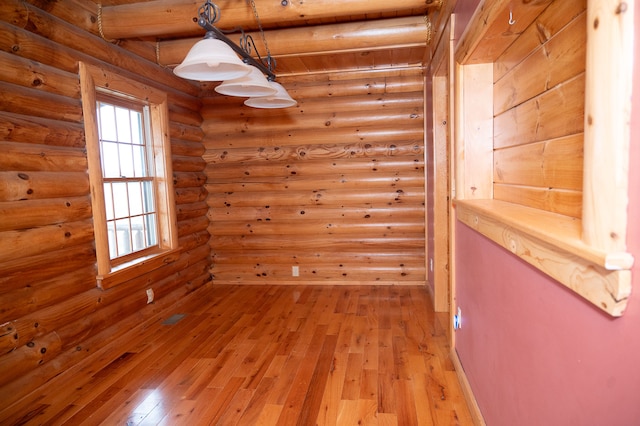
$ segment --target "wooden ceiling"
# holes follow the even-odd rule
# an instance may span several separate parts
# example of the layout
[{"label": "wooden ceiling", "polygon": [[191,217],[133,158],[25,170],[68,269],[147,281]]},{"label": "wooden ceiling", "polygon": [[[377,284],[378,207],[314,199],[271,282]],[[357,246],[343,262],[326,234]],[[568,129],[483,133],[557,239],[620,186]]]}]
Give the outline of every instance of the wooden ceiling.
[{"label": "wooden ceiling", "polygon": [[[361,70],[403,69],[419,67],[423,64],[432,21],[443,4],[443,0],[254,0],[270,53],[276,60],[275,74],[279,77]],[[98,19],[96,24],[102,37],[166,66],[172,67],[181,62],[192,45],[202,38],[204,31],[197,24],[197,13],[204,0],[103,0],[101,4],[95,1]],[[222,16],[216,26],[224,31],[240,27],[253,36],[260,54],[264,56],[266,52],[251,5],[251,0],[216,0]],[[239,32],[228,35],[234,41],[239,40]]]}]

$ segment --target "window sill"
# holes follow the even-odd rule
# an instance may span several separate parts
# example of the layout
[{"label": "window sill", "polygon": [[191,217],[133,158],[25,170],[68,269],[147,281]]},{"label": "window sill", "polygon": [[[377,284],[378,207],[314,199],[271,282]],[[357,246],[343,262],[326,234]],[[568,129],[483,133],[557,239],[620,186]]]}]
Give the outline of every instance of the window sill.
[{"label": "window sill", "polygon": [[164,251],[139,258],[132,261],[113,268],[111,272],[107,274],[97,276],[97,283],[98,287],[104,290],[111,288],[130,280],[150,272],[175,261],[180,257],[181,249],[177,248],[172,250]]},{"label": "window sill", "polygon": [[485,199],[483,200],[455,200],[456,216],[458,220],[495,242],[572,290],[612,316],[621,316],[624,312],[631,289],[631,269],[634,259],[630,253],[603,253],[585,244],[581,239],[582,223],[578,219],[497,200]]}]

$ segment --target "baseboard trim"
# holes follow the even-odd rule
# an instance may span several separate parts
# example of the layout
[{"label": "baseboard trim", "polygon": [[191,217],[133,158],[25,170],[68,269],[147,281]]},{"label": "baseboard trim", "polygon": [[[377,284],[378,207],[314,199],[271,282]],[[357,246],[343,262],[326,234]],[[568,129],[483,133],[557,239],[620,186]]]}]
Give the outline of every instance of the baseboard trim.
[{"label": "baseboard trim", "polygon": [[302,278],[292,279],[280,279],[272,281],[246,279],[230,280],[217,280],[214,278],[212,282],[215,285],[261,285],[265,286],[274,285],[292,285],[327,286],[395,286],[399,287],[416,286],[424,286],[428,288],[430,286],[424,281],[413,280],[409,281],[355,281],[333,280],[310,280]]},{"label": "baseboard trim", "polygon": [[452,348],[450,353],[450,357],[454,365],[459,382],[473,421],[475,426],[486,426],[485,422],[470,385],[456,350]]}]

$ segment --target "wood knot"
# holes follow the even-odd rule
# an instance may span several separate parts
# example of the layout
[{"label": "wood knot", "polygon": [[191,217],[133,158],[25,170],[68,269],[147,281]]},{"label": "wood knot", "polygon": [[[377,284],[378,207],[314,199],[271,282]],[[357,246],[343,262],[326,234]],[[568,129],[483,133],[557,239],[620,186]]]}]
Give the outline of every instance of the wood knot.
[{"label": "wood knot", "polygon": [[626,2],[621,2],[616,9],[615,13],[617,14],[621,14],[627,12],[628,8],[628,7]]}]

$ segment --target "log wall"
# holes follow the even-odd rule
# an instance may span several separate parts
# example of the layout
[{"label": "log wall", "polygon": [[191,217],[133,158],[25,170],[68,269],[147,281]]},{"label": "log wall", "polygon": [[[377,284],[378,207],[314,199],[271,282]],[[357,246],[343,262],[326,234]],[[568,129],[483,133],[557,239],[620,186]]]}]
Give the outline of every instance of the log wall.
[{"label": "log wall", "polygon": [[582,210],[584,117],[586,50],[586,1],[555,1],[539,16],[534,25],[529,26],[501,56],[494,64],[494,198],[579,218]]},{"label": "log wall", "polygon": [[[213,95],[203,98],[203,122],[209,212],[214,282],[253,283],[370,284],[425,284],[425,223],[423,78],[419,71],[402,74],[337,75],[321,78],[290,79],[282,81],[298,103],[297,107],[278,110],[262,110],[245,107],[240,99]],[[299,276],[294,276],[294,267],[298,268]]]},{"label": "log wall", "polygon": [[[173,76],[171,72],[68,24],[50,13],[26,2],[7,0],[0,4],[0,174],[0,347],[0,394],[5,407],[128,330],[131,326],[210,281],[210,255],[203,153],[199,87]],[[105,291],[96,287],[96,260],[78,70],[80,60],[156,87],[168,93],[170,101],[169,113],[179,239],[182,254],[174,263]],[[67,3],[56,3],[59,14],[82,14],[95,19],[95,13],[85,9],[63,10]],[[146,288],[153,288],[156,302],[147,306]],[[54,5],[42,1],[43,8]]]}]

